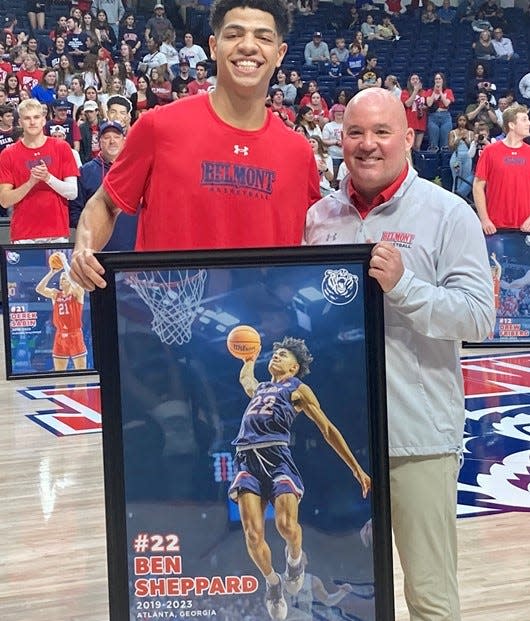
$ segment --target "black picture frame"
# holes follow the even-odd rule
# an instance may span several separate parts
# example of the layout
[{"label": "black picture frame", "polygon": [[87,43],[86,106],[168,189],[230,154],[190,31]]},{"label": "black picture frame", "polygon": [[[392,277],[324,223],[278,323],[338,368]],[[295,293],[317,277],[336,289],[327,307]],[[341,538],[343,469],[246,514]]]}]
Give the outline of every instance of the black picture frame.
[{"label": "black picture frame", "polygon": [[[494,234],[485,236],[494,285],[496,316],[494,331],[483,342],[463,342],[463,348],[520,347],[530,347],[530,236],[517,229],[500,229]],[[512,287],[512,282],[517,281],[528,273],[529,284],[524,286]]]},{"label": "black picture frame", "polygon": [[[291,450],[306,484],[306,495],[298,505],[310,570],[317,573],[329,592],[348,591],[341,602],[325,611],[339,619],[353,619],[358,606],[365,605],[365,621],[394,618],[392,553],[389,492],[382,292],[375,280],[367,276],[372,244],[278,249],[102,254],[97,255],[105,270],[106,287],[91,294],[93,325],[101,387],[110,621],[144,618],[169,610],[173,615],[215,610],[216,620],[241,621],[250,607],[258,607],[264,620],[270,618],[263,603],[264,579],[246,553],[240,517],[232,515],[226,493],[233,473],[231,440],[249,400],[237,382],[242,363],[226,350],[226,336],[233,325],[254,325],[260,332],[263,342],[254,373],[264,381],[272,342],[286,335],[304,337],[315,358],[308,381],[324,409],[334,406],[328,416],[340,429],[356,458],[372,479],[372,490],[365,501],[350,470],[324,441],[315,425],[301,415],[297,418]],[[134,286],[141,280],[154,292],[163,280],[172,281],[174,271],[194,281],[204,269],[207,283],[195,306],[189,300],[180,306],[180,319],[192,306],[195,313],[189,343],[166,345],[151,331],[156,322]],[[253,576],[259,592],[204,596],[197,583],[201,576],[212,582],[234,576]],[[267,536],[280,571],[284,562],[282,541],[266,512]],[[182,400],[190,403],[184,427],[181,418]],[[178,292],[163,300],[161,312],[175,300]],[[346,274],[347,286],[343,285],[329,282]],[[181,585],[191,579],[193,598]],[[187,453],[191,436],[197,444]],[[324,604],[314,601],[311,610]]]},{"label": "black picture frame", "polygon": [[[89,375],[97,373],[93,360],[89,294],[85,294],[81,312],[80,323],[83,337],[76,349],[68,348],[62,354],[68,350],[74,353],[85,347],[86,356],[62,357],[67,369],[57,369],[54,360],[54,345],[57,333],[54,324],[54,313],[55,303],[36,292],[35,288],[41,279],[50,269],[48,261],[50,256],[55,253],[62,253],[67,261],[66,266],[49,280],[50,288],[59,288],[60,277],[68,268],[74,244],[9,244],[1,246],[0,261],[5,356],[6,376],[8,380],[19,379]],[[74,368],[83,359],[84,368]],[[68,312],[69,303],[65,301],[64,308]]]}]

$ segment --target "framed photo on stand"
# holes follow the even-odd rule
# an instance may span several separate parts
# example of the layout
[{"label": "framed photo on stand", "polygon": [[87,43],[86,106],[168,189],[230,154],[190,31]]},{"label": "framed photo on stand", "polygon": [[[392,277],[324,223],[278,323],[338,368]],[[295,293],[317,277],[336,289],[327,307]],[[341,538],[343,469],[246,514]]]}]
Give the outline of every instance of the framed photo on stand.
[{"label": "framed photo on stand", "polygon": [[486,236],[486,241],[493,281],[496,311],[496,320],[494,330],[487,339],[480,343],[465,342],[462,347],[530,347],[530,236],[517,229],[500,229],[495,234]]},{"label": "framed photo on stand", "polygon": [[74,245],[66,244],[15,244],[2,246],[0,257],[2,281],[2,299],[6,371],[6,379],[42,377],[56,377],[91,374],[96,373],[93,361],[89,295],[69,277],[71,256]]}]

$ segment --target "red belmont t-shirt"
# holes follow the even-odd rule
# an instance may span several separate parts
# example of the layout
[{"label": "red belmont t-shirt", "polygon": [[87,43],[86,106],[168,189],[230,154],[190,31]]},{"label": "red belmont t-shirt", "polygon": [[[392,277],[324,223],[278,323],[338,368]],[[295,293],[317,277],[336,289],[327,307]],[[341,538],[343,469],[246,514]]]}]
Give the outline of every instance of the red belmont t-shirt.
[{"label": "red belmont t-shirt", "polygon": [[[448,110],[448,107],[445,106],[441,100],[442,99],[438,99],[433,102],[432,106],[438,110]],[[447,88],[442,91],[444,95],[452,104],[454,101],[454,95],[451,89]],[[425,99],[433,95],[434,89],[429,89],[425,91]]]},{"label": "red belmont t-shirt", "polygon": [[21,69],[17,74],[17,78],[19,82],[20,87],[25,89],[29,92],[35,86],[43,79],[43,71],[39,69],[32,71],[26,71]]},{"label": "red belmont t-shirt", "polygon": [[511,148],[501,140],[485,147],[478,159],[475,176],[485,181],[486,204],[489,217],[497,228],[519,228],[530,215],[530,146],[524,143],[519,148]]},{"label": "red belmont t-shirt", "polygon": [[312,150],[304,138],[285,126],[276,116],[268,112],[264,126],[256,131],[243,131],[225,123],[216,115],[207,96],[186,98],[144,113],[130,131],[124,148],[105,178],[104,187],[115,204],[126,213],[134,213],[142,199],[136,246],[136,250],[152,250],[262,247],[273,246],[297,246],[301,242],[307,208],[320,198],[319,179]]},{"label": "red belmont t-shirt", "polygon": [[[46,183],[39,181],[20,202],[16,203],[11,221],[10,237],[12,241],[48,237],[69,237],[68,201],[53,190]],[[26,147],[21,140],[0,152],[0,184],[10,184],[16,189],[29,179],[31,169],[43,160],[51,174],[61,180],[80,175],[70,147],[65,141],[54,138],[47,138],[44,145],[36,149]]]}]

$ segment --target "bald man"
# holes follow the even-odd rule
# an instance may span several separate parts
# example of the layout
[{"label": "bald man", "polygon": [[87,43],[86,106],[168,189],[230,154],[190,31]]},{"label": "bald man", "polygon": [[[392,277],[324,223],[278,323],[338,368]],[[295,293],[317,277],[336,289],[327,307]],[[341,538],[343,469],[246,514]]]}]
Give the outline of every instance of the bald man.
[{"label": "bald man", "polygon": [[346,107],[343,128],[344,161],[349,172],[337,190],[313,205],[308,211],[305,234],[306,244],[343,244],[375,242],[368,274],[378,281],[384,293],[392,524],[405,578],[405,594],[411,621],[460,621],[457,581],[456,507],[458,468],[463,446],[464,396],[459,357],[460,341],[480,341],[487,337],[495,321],[492,282],[485,242],[477,216],[461,198],[419,177],[408,161],[414,138],[414,130],[408,129],[403,105],[388,91],[374,88],[358,93]]}]

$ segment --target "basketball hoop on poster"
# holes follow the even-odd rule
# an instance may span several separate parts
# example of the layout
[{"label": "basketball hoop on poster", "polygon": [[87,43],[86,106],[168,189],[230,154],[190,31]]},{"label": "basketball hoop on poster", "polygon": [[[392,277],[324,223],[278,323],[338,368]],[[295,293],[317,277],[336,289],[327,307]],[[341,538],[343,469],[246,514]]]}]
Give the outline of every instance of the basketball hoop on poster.
[{"label": "basketball hoop on poster", "polygon": [[172,270],[163,272],[157,271],[132,273],[128,280],[129,284],[137,293],[151,311],[153,316],[151,323],[152,330],[156,333],[162,342],[168,345],[188,343],[191,339],[191,327],[197,314],[202,298],[207,274],[206,270],[199,270],[191,276],[189,270]]}]

